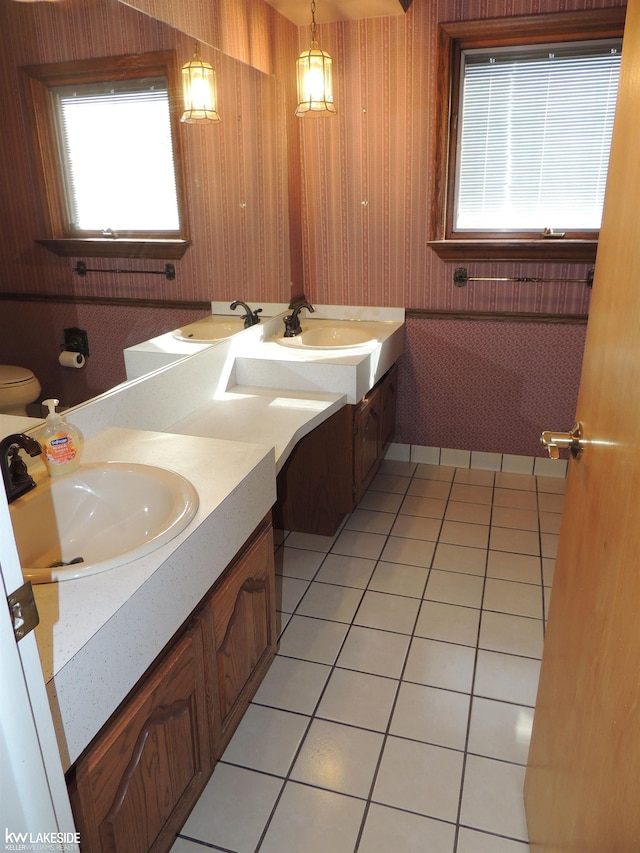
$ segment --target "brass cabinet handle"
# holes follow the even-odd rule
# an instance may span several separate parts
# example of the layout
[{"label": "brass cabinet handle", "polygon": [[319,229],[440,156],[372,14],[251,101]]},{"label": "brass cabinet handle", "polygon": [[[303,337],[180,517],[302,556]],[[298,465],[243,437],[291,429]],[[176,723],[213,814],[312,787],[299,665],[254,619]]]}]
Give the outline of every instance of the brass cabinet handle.
[{"label": "brass cabinet handle", "polygon": [[541,444],[546,448],[551,458],[555,459],[559,459],[559,452],[561,448],[569,448],[571,454],[574,459],[579,459],[583,452],[586,442],[583,437],[584,435],[584,430],[582,422],[578,421],[568,433],[548,431],[543,432],[540,439]]}]

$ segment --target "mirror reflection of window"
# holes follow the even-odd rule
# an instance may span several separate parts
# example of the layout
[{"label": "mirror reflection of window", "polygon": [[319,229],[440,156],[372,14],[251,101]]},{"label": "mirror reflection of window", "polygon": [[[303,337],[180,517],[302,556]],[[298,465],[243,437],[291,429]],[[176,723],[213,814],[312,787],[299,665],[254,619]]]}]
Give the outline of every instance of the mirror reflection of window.
[{"label": "mirror reflection of window", "polygon": [[166,78],[59,87],[52,91],[60,145],[69,227],[71,231],[110,232],[152,232],[179,233],[179,217],[167,83]]}]

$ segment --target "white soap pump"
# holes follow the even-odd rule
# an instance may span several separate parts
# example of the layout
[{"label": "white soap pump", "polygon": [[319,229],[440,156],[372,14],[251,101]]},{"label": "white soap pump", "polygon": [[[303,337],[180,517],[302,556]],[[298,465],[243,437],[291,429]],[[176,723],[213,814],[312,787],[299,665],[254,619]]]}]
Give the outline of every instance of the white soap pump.
[{"label": "white soap pump", "polygon": [[46,418],[41,441],[43,452],[43,460],[51,476],[60,476],[74,471],[79,467],[83,438],[81,433],[76,427],[65,421],[55,408],[59,405],[59,399],[48,399],[43,401],[43,405],[48,406],[49,412]]}]

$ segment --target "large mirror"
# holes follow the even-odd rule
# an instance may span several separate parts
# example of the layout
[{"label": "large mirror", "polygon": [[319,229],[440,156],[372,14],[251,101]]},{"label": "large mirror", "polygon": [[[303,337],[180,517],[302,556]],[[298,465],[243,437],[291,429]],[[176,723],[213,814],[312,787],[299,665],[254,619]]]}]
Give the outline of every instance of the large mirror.
[{"label": "large mirror", "polygon": [[[38,196],[38,183],[19,69],[24,66],[102,56],[173,50],[179,66],[194,55],[194,34],[182,32],[116,0],[67,0],[61,3],[21,3],[5,0],[0,6],[0,44],[4,58],[0,92],[4,121],[0,182],[11,191],[3,201],[4,213],[0,241],[0,362],[30,367],[42,385],[42,397],[55,396],[72,406],[124,380],[123,349],[205,315],[210,301],[288,302],[290,295],[290,266],[285,99],[282,83],[200,41],[198,50],[216,71],[221,125],[181,125],[191,246],[176,266],[175,281],[158,274],[165,261],[81,258],[92,271],[82,278],[73,271],[79,258],[58,257],[33,241],[44,235]],[[67,371],[57,363],[65,327],[80,327],[88,332],[90,355],[82,371]]]}]

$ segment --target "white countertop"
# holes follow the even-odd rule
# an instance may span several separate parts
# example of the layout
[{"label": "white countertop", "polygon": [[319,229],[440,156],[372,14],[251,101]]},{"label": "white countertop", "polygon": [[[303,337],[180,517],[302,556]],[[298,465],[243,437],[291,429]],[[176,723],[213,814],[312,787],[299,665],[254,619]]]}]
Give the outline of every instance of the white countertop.
[{"label": "white countertop", "polygon": [[36,633],[64,767],[68,768],[155,659],[276,501],[276,474],[297,442],[346,403],[357,403],[400,356],[404,339],[402,309],[319,307],[317,317],[379,322],[380,335],[372,345],[322,352],[286,348],[270,340],[282,331],[282,317],[276,317],[212,345],[172,341],[190,353],[158,353],[140,344],[138,353],[151,370],[69,411],[69,419],[85,436],[84,462],[115,460],[141,462],[177,471],[193,483],[200,497],[199,511],[189,526],[165,546],[131,563],[95,576],[34,587],[41,621]]},{"label": "white countertop", "polygon": [[256,442],[274,448],[276,472],[280,470],[296,443],[345,404],[347,398],[339,394],[317,393],[313,395],[303,392],[280,391],[246,386],[235,386],[219,395],[170,427],[171,432],[188,435],[205,436],[234,441]]},{"label": "white countertop", "polygon": [[69,767],[161,651],[243,545],[252,530],[260,523],[275,501],[275,468],[272,448],[242,442],[113,428],[105,430],[86,442],[82,462],[109,460],[133,461],[176,470],[194,484],[201,504],[192,523],[169,543],[132,563],[87,578],[33,586],[41,620],[36,635],[64,766]]}]

